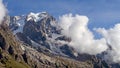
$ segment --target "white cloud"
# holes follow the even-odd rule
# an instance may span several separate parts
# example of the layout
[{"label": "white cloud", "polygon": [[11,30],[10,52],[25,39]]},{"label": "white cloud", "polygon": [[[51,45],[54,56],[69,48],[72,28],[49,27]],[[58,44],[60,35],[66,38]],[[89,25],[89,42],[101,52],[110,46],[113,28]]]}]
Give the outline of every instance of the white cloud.
[{"label": "white cloud", "polygon": [[87,25],[89,20],[88,17],[79,15],[77,13],[74,17],[72,14],[67,14],[62,16],[59,18],[60,27],[61,25],[62,29],[63,27],[62,34],[67,36],[70,37],[71,37],[72,41],[71,40],[70,45],[74,48],[80,53],[85,53],[89,54],[94,55],[98,54],[106,50],[107,48],[106,42],[104,38],[98,39],[94,39],[94,36],[92,32],[88,29]]},{"label": "white cloud", "polygon": [[2,0],[0,0],[0,25],[3,19],[6,14],[6,9],[3,3],[2,4]]},{"label": "white cloud", "polygon": [[107,51],[107,55],[106,53],[105,58],[106,59],[111,62],[111,61],[116,63],[120,63],[120,24],[116,24],[114,27],[107,30],[103,28],[100,28],[96,30],[103,35],[109,45],[112,49]]}]

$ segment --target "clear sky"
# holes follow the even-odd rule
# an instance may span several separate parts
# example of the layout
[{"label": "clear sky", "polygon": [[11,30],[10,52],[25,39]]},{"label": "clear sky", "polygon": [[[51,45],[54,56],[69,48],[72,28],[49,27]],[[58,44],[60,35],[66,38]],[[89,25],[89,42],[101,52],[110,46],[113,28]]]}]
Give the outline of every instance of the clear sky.
[{"label": "clear sky", "polygon": [[46,11],[52,15],[57,18],[62,15],[68,13],[84,15],[88,16],[89,20],[89,28],[92,29],[94,27],[103,27],[108,28],[114,26],[115,23],[119,23],[120,21],[120,0],[3,0],[5,5],[7,6],[9,13],[9,14],[13,16],[13,15],[17,15],[28,14],[30,12],[37,12]]}]

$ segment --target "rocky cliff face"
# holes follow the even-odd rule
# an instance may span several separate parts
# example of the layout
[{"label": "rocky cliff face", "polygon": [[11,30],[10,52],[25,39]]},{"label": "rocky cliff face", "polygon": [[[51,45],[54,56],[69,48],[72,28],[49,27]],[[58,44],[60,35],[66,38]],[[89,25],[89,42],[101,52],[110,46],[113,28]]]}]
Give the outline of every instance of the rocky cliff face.
[{"label": "rocky cliff face", "polygon": [[27,68],[30,66],[28,65],[23,61],[23,56],[22,58],[23,51],[21,50],[21,46],[20,45],[16,40],[14,36],[10,30],[9,29],[7,25],[6,24],[2,24],[0,27],[0,68],[19,68],[24,67],[22,68]]}]

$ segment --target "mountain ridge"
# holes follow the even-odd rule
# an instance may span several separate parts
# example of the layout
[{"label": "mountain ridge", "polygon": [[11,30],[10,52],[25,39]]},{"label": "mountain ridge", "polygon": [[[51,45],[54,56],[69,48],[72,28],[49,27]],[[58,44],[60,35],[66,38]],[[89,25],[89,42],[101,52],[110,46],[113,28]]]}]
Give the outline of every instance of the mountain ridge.
[{"label": "mountain ridge", "polygon": [[[72,68],[97,68],[110,68],[110,65],[108,64],[104,61],[100,59],[93,55],[83,54],[78,53],[75,49],[69,46],[68,44],[71,40],[70,38],[63,35],[61,33],[62,28],[58,25],[56,19],[54,17],[47,13],[48,15],[48,16],[38,20],[36,21],[32,19],[37,19],[33,17],[31,19],[27,20],[27,16],[29,16],[30,15],[23,16],[23,18],[19,18],[19,16],[11,17],[8,16],[6,19],[7,21],[8,19],[7,24],[9,28],[12,32],[20,44],[21,48],[20,50],[24,51],[22,52],[24,53],[20,55],[22,56],[24,62],[28,64],[27,65],[33,68],[42,68],[41,66],[56,68],[67,68],[65,67]],[[20,30],[22,26],[22,30],[19,31],[19,28]],[[50,62],[54,60],[54,64],[53,62]],[[47,59],[45,58],[43,57],[47,57]],[[20,20],[22,19],[22,21]],[[33,58],[34,56],[34,60]],[[41,58],[42,56],[42,60]],[[33,14],[34,16],[34,13]],[[38,14],[39,16],[39,13]],[[37,54],[34,54],[35,53]],[[51,59],[53,60],[50,60]],[[32,61],[34,62],[31,62]]]}]

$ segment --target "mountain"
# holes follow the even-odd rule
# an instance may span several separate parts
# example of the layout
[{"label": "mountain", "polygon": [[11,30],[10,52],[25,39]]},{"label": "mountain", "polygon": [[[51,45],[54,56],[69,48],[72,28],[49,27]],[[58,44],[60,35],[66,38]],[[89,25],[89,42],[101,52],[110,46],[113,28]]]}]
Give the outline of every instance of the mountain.
[{"label": "mountain", "polygon": [[62,55],[66,56],[64,54],[65,52],[63,53],[62,51],[64,50],[62,50],[64,46],[62,45],[66,45],[67,47],[67,44],[63,44],[62,41],[64,42],[66,41],[70,41],[70,39],[66,37],[61,34],[61,29],[54,17],[50,16],[47,12],[43,12],[39,13],[31,13],[25,16],[17,16],[11,17],[12,19],[10,20],[12,20],[9,26],[10,28],[13,32],[19,39],[21,41],[24,43],[29,45],[37,49],[38,50],[44,51],[42,50],[44,49],[55,54]]},{"label": "mountain", "polygon": [[[1,33],[0,40],[0,44],[1,52],[0,56],[2,56],[1,59],[1,68],[41,68],[111,68],[111,66],[115,66],[116,65],[111,65],[107,63],[99,57],[94,55],[82,54],[78,53],[74,48],[70,47],[68,43],[71,41],[71,38],[65,36],[61,34],[61,31],[62,29],[58,24],[56,19],[48,13],[47,12],[33,13],[32,12],[26,15],[16,16],[6,16],[5,19],[4,24],[0,26],[0,35]],[[11,65],[14,64],[16,65]],[[5,54],[7,55],[4,55]]]}]

